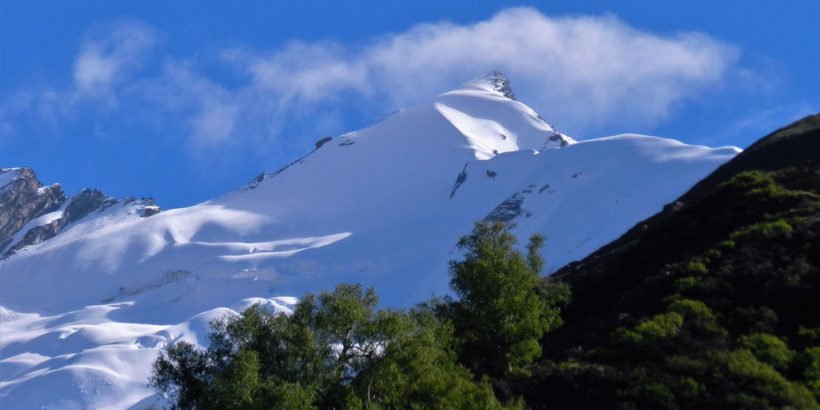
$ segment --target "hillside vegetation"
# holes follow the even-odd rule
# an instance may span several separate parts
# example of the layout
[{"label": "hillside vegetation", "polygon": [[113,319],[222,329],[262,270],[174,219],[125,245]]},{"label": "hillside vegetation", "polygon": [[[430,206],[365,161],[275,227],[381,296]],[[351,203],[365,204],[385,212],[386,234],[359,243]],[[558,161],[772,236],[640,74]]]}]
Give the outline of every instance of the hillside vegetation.
[{"label": "hillside vegetation", "polygon": [[820,240],[820,116],[813,116],[778,131],[761,140],[693,188],[677,202],[595,254],[558,272],[551,280],[569,283],[573,291],[573,301],[564,313],[565,326],[542,340],[549,360],[543,362],[543,379],[532,385],[529,402],[535,407],[587,406],[633,408],[818,408],[820,389]]}]

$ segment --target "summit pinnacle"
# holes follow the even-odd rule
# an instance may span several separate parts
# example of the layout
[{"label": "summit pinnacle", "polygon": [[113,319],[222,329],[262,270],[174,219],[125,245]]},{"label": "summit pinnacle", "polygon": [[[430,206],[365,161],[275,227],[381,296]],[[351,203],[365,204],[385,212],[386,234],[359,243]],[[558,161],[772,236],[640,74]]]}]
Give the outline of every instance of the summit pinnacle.
[{"label": "summit pinnacle", "polygon": [[491,81],[495,90],[499,92],[509,99],[516,100],[516,99],[511,87],[510,82],[503,74],[503,73],[497,70],[487,74],[486,78]]}]

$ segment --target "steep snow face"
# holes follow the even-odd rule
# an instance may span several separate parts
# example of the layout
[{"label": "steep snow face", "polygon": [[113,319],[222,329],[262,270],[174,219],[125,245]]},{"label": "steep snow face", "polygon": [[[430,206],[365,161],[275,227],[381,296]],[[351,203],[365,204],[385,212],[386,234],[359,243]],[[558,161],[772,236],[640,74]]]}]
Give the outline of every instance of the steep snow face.
[{"label": "steep snow face", "polygon": [[569,137],[557,132],[534,111],[525,105],[510,98],[512,94],[507,81],[497,73],[467,83],[459,89],[440,95],[433,104],[436,110],[465,137],[469,146],[473,151],[476,159],[489,159],[500,153],[527,149],[534,150],[564,146],[576,142]]},{"label": "steep snow face", "polygon": [[711,149],[653,137],[627,135],[577,142],[557,132],[491,76],[477,79],[428,103],[399,112],[370,127],[338,137],[280,171],[262,176],[248,187],[193,207],[167,211],[148,218],[134,218],[122,209],[81,219],[50,240],[23,248],[0,264],[0,408],[41,406],[115,408],[146,406],[157,400],[145,386],[152,359],[163,346],[180,338],[203,344],[208,319],[263,301],[285,312],[305,292],[317,292],[343,282],[358,282],[375,287],[385,305],[406,306],[447,291],[447,261],[460,256],[454,246],[459,236],[469,232],[474,221],[487,218],[513,221],[521,238],[539,231],[548,237],[544,253],[551,270],[585,256],[652,214],[738,152],[735,148]]}]

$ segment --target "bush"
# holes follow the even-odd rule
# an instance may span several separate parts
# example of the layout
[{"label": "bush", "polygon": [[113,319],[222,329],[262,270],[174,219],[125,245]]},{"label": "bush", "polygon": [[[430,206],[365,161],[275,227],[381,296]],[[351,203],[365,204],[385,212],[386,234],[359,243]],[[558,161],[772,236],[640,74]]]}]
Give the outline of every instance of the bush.
[{"label": "bush", "polygon": [[741,348],[747,349],[753,353],[758,360],[768,364],[780,372],[787,370],[794,358],[795,354],[784,341],[771,334],[761,333],[742,336],[739,341]]}]

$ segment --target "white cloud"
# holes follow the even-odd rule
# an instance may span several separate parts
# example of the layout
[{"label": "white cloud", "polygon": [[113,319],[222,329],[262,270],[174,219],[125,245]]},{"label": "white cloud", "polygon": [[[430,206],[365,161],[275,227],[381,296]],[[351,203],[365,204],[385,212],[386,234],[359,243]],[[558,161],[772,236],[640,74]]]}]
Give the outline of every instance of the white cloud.
[{"label": "white cloud", "polygon": [[[739,71],[736,62],[740,52],[734,47],[699,32],[662,35],[639,30],[612,16],[548,17],[529,7],[504,10],[485,21],[464,25],[445,22],[417,25],[404,32],[390,34],[355,44],[323,42],[294,42],[267,52],[242,46],[220,51],[218,55],[195,56],[162,55],[163,64],[157,64],[158,52],[151,52],[159,37],[153,28],[137,22],[122,22],[100,27],[86,37],[75,59],[72,85],[60,90],[37,91],[26,109],[48,116],[50,122],[71,117],[79,102],[99,104],[106,116],[122,115],[160,118],[167,123],[156,127],[168,135],[184,134],[191,146],[216,148],[231,145],[265,146],[269,152],[286,141],[277,138],[296,124],[300,136],[349,131],[343,119],[350,110],[365,110],[375,116],[421,102],[468,80],[496,69],[507,74],[519,99],[532,107],[559,129],[573,134],[607,128],[651,125],[670,116],[676,105],[721,85],[730,72]],[[164,68],[158,71],[140,69],[149,63]]]},{"label": "white cloud", "polygon": [[75,82],[80,90],[84,92],[92,91],[100,86],[107,87],[113,80],[113,78],[117,71],[117,62],[109,58],[105,58],[96,50],[85,50],[77,59],[75,63],[74,76]]},{"label": "white cloud", "polygon": [[211,102],[203,105],[202,110],[192,119],[193,131],[200,139],[202,143],[211,146],[219,144],[226,138],[230,137],[235,127],[235,120],[237,115],[238,107],[234,105],[215,102]]},{"label": "white cloud", "polygon": [[[100,26],[87,33],[73,62],[72,81],[61,87],[53,87],[38,85],[31,88],[18,90],[7,95],[0,103],[0,131],[11,135],[29,116],[34,118],[35,127],[43,127],[57,132],[63,122],[75,120],[84,116],[93,117],[101,112],[108,113],[117,108],[118,102],[124,83],[134,79],[134,73],[148,61],[148,51],[155,45],[157,37],[155,30],[146,24],[132,21],[120,21]],[[83,108],[102,108],[92,113],[86,112]]]},{"label": "white cloud", "polygon": [[[136,96],[138,109],[142,108],[151,111],[152,115],[159,117],[166,115],[170,117],[172,122],[166,131],[170,134],[175,132],[174,126],[181,124],[184,132],[188,133],[189,140],[195,147],[216,147],[233,142],[231,138],[235,133],[237,118],[240,113],[239,91],[229,89],[208,79],[194,70],[191,63],[183,60],[172,60],[168,59],[159,77],[149,78],[134,82],[129,89],[129,93]],[[246,100],[243,110],[251,109]]]},{"label": "white cloud", "polygon": [[156,36],[153,29],[145,24],[134,22],[120,22],[95,29],[83,43],[74,61],[73,76],[76,98],[107,98],[110,102],[113,97],[112,87],[118,82],[124,80],[129,71],[139,67],[142,63],[144,55],[156,42]]},{"label": "white cloud", "polygon": [[519,97],[561,128],[569,131],[634,123],[640,125],[652,124],[669,116],[675,104],[698,95],[710,87],[718,85],[735,63],[739,53],[736,48],[703,34],[689,33],[663,36],[636,29],[612,16],[548,17],[530,8],[516,8],[501,12],[489,19],[472,25],[457,25],[449,23],[421,24],[403,33],[388,35],[359,47],[325,43],[296,43],[271,53],[253,53],[246,50],[226,52],[226,59],[249,74],[251,88],[270,99],[295,104],[313,104],[338,98],[340,94],[351,93],[379,102],[389,101],[390,109],[418,103],[478,75],[497,69],[506,73]]},{"label": "white cloud", "polygon": [[245,50],[229,50],[222,54],[224,59],[245,70],[251,76],[254,87],[261,91],[273,93],[283,101],[294,101],[304,103],[310,103],[332,98],[342,91],[353,89],[365,95],[369,89],[368,68],[364,62],[349,58],[350,51],[339,45],[324,43],[311,44],[296,42],[276,52],[265,55],[257,56]]}]

